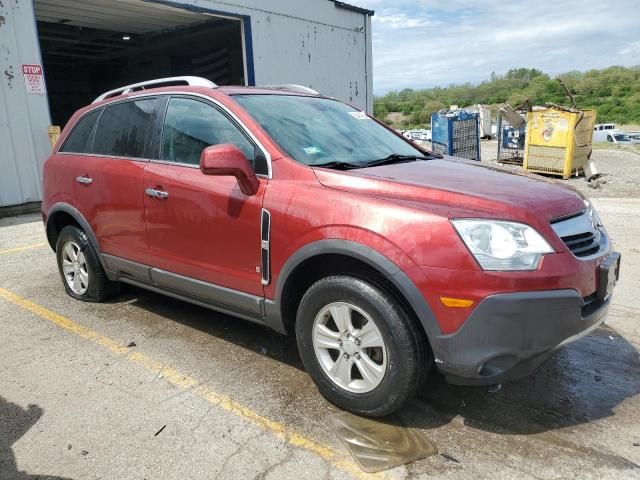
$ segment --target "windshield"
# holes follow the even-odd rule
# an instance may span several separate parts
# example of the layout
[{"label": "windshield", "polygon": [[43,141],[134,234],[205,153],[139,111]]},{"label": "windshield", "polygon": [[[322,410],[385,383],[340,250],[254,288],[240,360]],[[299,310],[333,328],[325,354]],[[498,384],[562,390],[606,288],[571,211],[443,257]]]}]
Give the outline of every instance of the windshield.
[{"label": "windshield", "polygon": [[281,95],[237,95],[233,97],[243,106],[290,157],[299,162],[311,166],[337,162],[361,166],[393,155],[422,156],[421,152],[361,112],[341,102],[325,98]]}]

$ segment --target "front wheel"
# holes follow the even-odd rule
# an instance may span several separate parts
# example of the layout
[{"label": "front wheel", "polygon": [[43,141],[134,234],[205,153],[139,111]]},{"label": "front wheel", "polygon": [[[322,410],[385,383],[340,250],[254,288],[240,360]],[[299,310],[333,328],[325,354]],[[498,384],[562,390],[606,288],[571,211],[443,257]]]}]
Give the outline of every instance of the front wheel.
[{"label": "front wheel", "polygon": [[413,321],[398,302],[383,290],[363,280],[346,276],[336,276],[323,279],[311,286],[302,299],[297,313],[296,334],[299,351],[305,367],[316,383],[321,393],[330,401],[341,408],[360,415],[378,417],[390,414],[406,403],[416,392],[430,368],[430,358],[423,338]]}]

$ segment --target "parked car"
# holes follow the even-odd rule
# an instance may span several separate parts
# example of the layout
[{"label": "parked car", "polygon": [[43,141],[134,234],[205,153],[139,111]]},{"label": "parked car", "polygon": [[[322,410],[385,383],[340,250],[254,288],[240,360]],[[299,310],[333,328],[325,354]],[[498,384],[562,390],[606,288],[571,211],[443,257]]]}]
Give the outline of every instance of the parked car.
[{"label": "parked car", "polygon": [[189,77],[146,82],[107,92],[72,116],[44,167],[42,214],[49,243],[54,251],[66,294],[82,301],[101,302],[118,292],[121,281],[295,335],[303,364],[325,397],[343,409],[366,416],[386,416],[401,407],[437,368],[452,383],[471,385],[497,384],[527,375],[564,345],[592,331],[605,320],[621,260],[593,206],[576,191],[536,177],[498,171],[482,164],[438,155],[417,146],[363,112],[303,87],[218,87],[204,79]]},{"label": "parked car", "polygon": [[607,142],[610,143],[622,145],[628,145],[632,144],[632,140],[631,140],[630,136],[625,133],[618,131],[614,131],[607,134],[606,139]]},{"label": "parked car", "polygon": [[640,142],[640,132],[629,132],[628,136],[633,144],[639,144]]},{"label": "parked car", "polygon": [[408,139],[410,140],[417,141],[422,141],[424,135],[423,130],[410,130],[405,132],[404,132],[403,136]]}]

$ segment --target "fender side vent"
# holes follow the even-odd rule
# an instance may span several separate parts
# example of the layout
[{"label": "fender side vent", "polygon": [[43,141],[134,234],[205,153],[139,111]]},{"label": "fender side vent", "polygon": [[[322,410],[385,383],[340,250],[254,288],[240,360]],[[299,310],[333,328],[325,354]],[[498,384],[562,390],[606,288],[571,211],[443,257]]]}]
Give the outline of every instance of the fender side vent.
[{"label": "fender side vent", "polygon": [[270,214],[268,210],[262,208],[261,219],[261,261],[262,285],[268,285],[270,281]]}]

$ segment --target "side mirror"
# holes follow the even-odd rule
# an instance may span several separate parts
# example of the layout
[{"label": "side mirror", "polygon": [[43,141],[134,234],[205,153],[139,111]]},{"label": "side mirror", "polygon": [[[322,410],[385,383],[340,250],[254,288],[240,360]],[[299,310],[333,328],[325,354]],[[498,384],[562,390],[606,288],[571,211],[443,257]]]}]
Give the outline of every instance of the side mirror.
[{"label": "side mirror", "polygon": [[200,160],[200,169],[204,175],[225,176],[235,176],[238,182],[241,191],[246,195],[253,195],[257,193],[259,186],[259,182],[252,167],[242,151],[237,147],[231,144],[222,144],[207,147],[202,153]]}]

